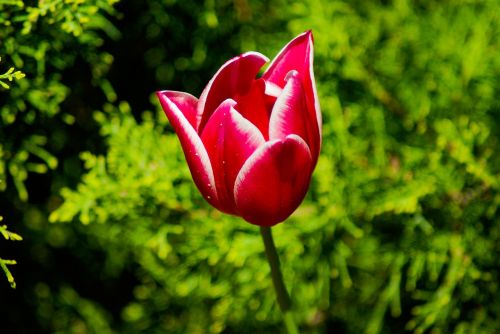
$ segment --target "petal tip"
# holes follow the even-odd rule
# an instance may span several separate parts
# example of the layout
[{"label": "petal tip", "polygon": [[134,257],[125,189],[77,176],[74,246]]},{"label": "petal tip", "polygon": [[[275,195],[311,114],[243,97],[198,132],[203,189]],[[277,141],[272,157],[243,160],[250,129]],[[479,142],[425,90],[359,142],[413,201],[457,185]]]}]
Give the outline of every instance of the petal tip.
[{"label": "petal tip", "polygon": [[242,57],[240,58],[244,58],[251,57],[264,62],[262,63],[266,63],[270,61],[270,59],[264,55],[258,52],[254,51],[248,51],[235,58]]},{"label": "petal tip", "polygon": [[312,29],[308,29],[294,38],[293,38],[291,42],[295,41],[296,42],[301,41],[305,39],[306,39],[310,40],[308,42],[314,43],[314,39]]},{"label": "petal tip", "polygon": [[296,78],[298,75],[299,77],[299,75],[298,71],[294,70],[290,70],[285,77],[285,81],[286,83],[289,79],[294,78]]},{"label": "petal tip", "polygon": [[164,91],[156,91],[155,94],[160,100],[166,91],[162,90]]}]

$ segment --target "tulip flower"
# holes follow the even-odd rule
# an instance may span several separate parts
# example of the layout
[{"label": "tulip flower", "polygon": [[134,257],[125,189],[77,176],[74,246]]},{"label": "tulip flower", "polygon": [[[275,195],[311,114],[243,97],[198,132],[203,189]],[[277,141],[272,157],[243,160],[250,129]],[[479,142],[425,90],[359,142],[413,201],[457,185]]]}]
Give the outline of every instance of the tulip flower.
[{"label": "tulip flower", "polygon": [[187,93],[175,91],[158,91],[157,95],[166,114],[180,141],[194,181],[204,198],[213,206],[223,212],[241,217],[250,223],[262,226],[271,226],[283,221],[290,216],[301,203],[308,189],[312,173],[318,159],[321,143],[321,117],[313,70],[313,39],[311,31],[307,31],[290,41],[279,53],[259,79],[257,75],[262,66],[270,60],[259,52],[247,52],[226,62],[209,82],[198,99]]}]

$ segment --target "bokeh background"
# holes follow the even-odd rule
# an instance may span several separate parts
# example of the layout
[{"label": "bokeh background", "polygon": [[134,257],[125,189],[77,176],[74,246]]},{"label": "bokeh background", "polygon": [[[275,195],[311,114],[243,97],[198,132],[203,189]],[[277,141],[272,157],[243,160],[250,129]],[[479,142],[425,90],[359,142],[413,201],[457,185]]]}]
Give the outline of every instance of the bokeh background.
[{"label": "bokeh background", "polygon": [[[183,90],[198,96],[209,79],[228,58],[253,49],[272,58],[295,35],[312,28],[315,39],[315,71],[324,121],[322,154],[305,202],[288,221],[273,228],[298,323],[303,333],[500,333],[500,156],[499,152],[500,68],[500,6],[498,1],[420,0],[339,1],[175,0],[0,0],[0,81],[11,87],[0,87],[0,214],[3,218],[0,241],[0,333],[284,333],[257,227],[221,214],[205,203],[193,184],[179,144],[152,93],[159,89]],[[13,275],[17,289],[11,288],[5,269]]]}]

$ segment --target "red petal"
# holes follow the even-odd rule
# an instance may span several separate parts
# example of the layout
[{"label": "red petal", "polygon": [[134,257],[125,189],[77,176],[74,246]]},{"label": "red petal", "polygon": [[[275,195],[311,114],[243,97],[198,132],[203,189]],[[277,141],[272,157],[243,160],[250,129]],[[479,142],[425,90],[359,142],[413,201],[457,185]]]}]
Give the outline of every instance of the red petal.
[{"label": "red petal", "polygon": [[247,52],[226,62],[214,76],[203,91],[199,100],[197,111],[199,119],[198,132],[201,133],[205,125],[216,108],[225,100],[229,98],[235,98],[236,95],[245,95],[250,88],[259,70],[269,59],[258,52]]},{"label": "red petal", "polygon": [[310,151],[306,143],[299,136],[291,135],[284,139],[267,142],[262,146],[246,161],[237,177],[234,188],[236,205],[241,216],[250,223],[263,226],[271,226],[283,221],[292,214],[302,201],[307,191],[311,176],[312,162]]},{"label": "red petal", "polygon": [[192,126],[192,127],[196,129],[197,119],[197,109],[198,99],[190,94],[184,92],[174,91],[161,91],[156,94],[162,94],[164,95],[177,106],[184,116]]},{"label": "red petal", "polygon": [[[291,134],[295,134],[304,139],[313,153],[319,152],[320,141],[318,127],[314,114],[309,111],[304,88],[299,74],[295,71],[291,71],[286,78],[287,83],[281,94],[277,99],[275,103],[271,114],[269,128],[269,137],[271,140],[276,139],[282,139]],[[313,164],[318,155],[313,154]]]},{"label": "red petal", "polygon": [[264,144],[265,140],[259,130],[250,122],[243,117],[233,108],[236,103],[234,100],[228,99],[221,104],[216,110],[206,125],[201,136],[203,143],[206,148],[212,164],[214,167],[214,176],[219,202],[219,209],[225,212],[235,214],[237,213],[234,200],[234,195],[233,190],[236,177],[242,166],[250,155],[260,146]]},{"label": "red petal", "polygon": [[[306,31],[291,41],[283,48],[272,62],[263,75],[264,80],[272,82],[281,87],[284,87],[286,83],[285,78],[290,71],[295,70],[301,75],[302,79],[309,111],[316,117],[316,121],[318,125],[319,139],[321,145],[321,129],[322,121],[319,102],[314,78],[313,65],[313,60],[314,52],[312,31]],[[316,161],[319,154],[319,145],[317,151],[311,151]]]},{"label": "red petal", "polygon": [[240,114],[248,120],[258,128],[266,140],[269,136],[268,130],[269,128],[269,120],[270,108],[267,101],[265,93],[266,87],[266,83],[262,78],[254,81],[249,91],[246,95],[236,97],[237,103],[236,108]]},{"label": "red petal", "polygon": [[273,82],[280,87],[284,87],[286,75],[291,71],[294,70],[304,75],[313,72],[312,64],[313,58],[313,39],[311,31],[307,31],[298,36],[291,41],[282,49],[271,63],[265,72],[262,77],[267,81]]},{"label": "red petal", "polygon": [[[194,181],[200,191],[207,201],[214,206],[218,208],[218,201],[212,166],[206,150],[201,140],[189,119],[193,120],[194,100],[184,93],[168,91],[156,92],[165,113],[178,136]],[[179,105],[174,102],[177,101]]]}]

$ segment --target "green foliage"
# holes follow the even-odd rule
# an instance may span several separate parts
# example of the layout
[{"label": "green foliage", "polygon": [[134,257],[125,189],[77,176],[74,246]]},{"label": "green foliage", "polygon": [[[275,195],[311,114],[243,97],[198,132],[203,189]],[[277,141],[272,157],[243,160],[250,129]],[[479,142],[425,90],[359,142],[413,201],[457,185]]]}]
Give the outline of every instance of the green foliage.
[{"label": "green foliage", "polygon": [[28,192],[25,184],[29,173],[46,173],[57,168],[58,162],[54,150],[47,149],[49,137],[46,129],[60,122],[69,125],[74,124],[75,116],[68,111],[61,111],[61,105],[70,95],[69,81],[62,76],[62,71],[75,65],[78,59],[72,49],[79,48],[79,57],[83,57],[92,69],[92,80],[110,95],[108,81],[102,77],[107,71],[112,59],[108,53],[97,52],[97,48],[103,43],[103,39],[99,33],[103,32],[112,38],[118,38],[119,33],[107,19],[105,14],[113,14],[113,5],[117,0],[83,1],[79,0],[69,1],[38,1],[36,5],[23,1],[0,1],[0,54],[16,67],[22,69],[24,73],[10,69],[0,77],[0,84],[5,87],[5,83],[1,79],[22,78],[26,72],[28,79],[20,81],[8,93],[7,100],[0,103],[0,180],[5,180],[1,185],[0,191],[5,191],[7,187],[14,186],[17,191],[17,197],[25,202],[28,198]]},{"label": "green foliage", "polygon": [[[21,231],[35,266],[42,272],[25,292],[35,309],[36,331],[110,333],[202,333],[281,332],[283,327],[274,296],[258,228],[218,212],[205,203],[194,186],[178,142],[154,98],[147,102],[155,89],[185,90],[197,95],[222,63],[242,51],[257,50],[272,58],[287,40],[309,28],[315,36],[315,71],[324,121],[322,153],[306,200],[289,221],[272,228],[294,304],[294,313],[304,333],[499,333],[500,303],[499,140],[498,113],[500,108],[499,5],[494,1],[305,1],[176,1],[136,0],[113,9],[114,1],[39,1],[37,6],[16,1],[0,3],[0,51],[11,64],[28,75],[11,87],[0,107],[0,178],[9,180],[2,203],[10,203],[9,212],[22,211],[26,231]],[[39,189],[28,184],[32,171],[51,175],[49,193],[40,203],[24,202]],[[89,76],[73,70],[76,65],[90,69]],[[80,132],[80,128],[99,129],[100,133]],[[75,152],[81,152],[82,170]],[[122,24],[114,19],[124,13]]]},{"label": "green foliage", "polygon": [[[11,67],[8,71],[3,74],[0,74],[0,84],[4,89],[8,89],[11,87],[2,80],[2,79],[10,81],[22,79],[26,75],[20,71],[15,71],[14,67]],[[15,265],[17,262],[14,260],[7,260],[0,257],[0,267],[6,276],[8,281],[13,289],[16,285],[14,278],[6,265]],[[7,240],[23,240],[19,235],[12,232],[8,231],[6,226],[0,226],[0,234]],[[4,168],[2,164],[0,164],[0,189],[2,189],[4,174]],[[0,143],[0,159],[2,156],[2,146]],[[0,216],[0,222],[4,219]]]},{"label": "green foliage", "polygon": [[[7,266],[10,265],[15,265],[17,262],[14,260],[9,260],[1,258],[0,259],[0,267],[6,276],[6,277],[12,288],[16,288],[16,284],[14,278],[9,270]],[[2,235],[4,239],[17,241],[22,240],[22,237],[15,233],[8,231],[6,226],[2,225],[1,227],[0,225],[0,234]],[[0,216],[0,223],[3,219],[2,215]]]},{"label": "green foliage", "polygon": [[[1,80],[3,79],[5,80],[6,79],[10,81],[13,81],[14,79],[18,80],[23,78],[24,76],[25,78],[25,74],[20,71],[15,71],[14,67],[11,67],[8,71],[3,74],[0,74],[0,86],[1,86],[6,89],[8,89],[11,87],[3,81]],[[1,57],[0,60],[1,62]]]},{"label": "green foliage", "polygon": [[73,288],[66,286],[59,287],[57,294],[52,294],[49,286],[43,283],[38,283],[35,288],[38,299],[38,311],[41,318],[51,313],[54,304],[58,304],[58,309],[55,314],[55,318],[52,324],[52,333],[99,333],[108,334],[113,333],[109,325],[110,318],[102,308],[94,302],[86,299],[79,295]]},{"label": "green foliage", "polygon": [[[318,187],[312,189],[321,206],[317,213],[324,219],[363,226],[363,237],[344,241],[352,252],[344,259],[353,269],[351,279],[356,286],[333,300],[352,298],[349,305],[358,304],[361,297],[372,308],[370,320],[363,324],[355,321],[367,311],[338,310],[356,332],[376,333],[388,331],[386,311],[396,318],[407,313],[406,329],[418,333],[426,332],[487,333],[498,331],[497,312],[478,311],[496,288],[498,262],[490,257],[498,240],[499,171],[497,125],[496,121],[499,63],[495,51],[499,45],[495,35],[499,30],[494,3],[456,5],[451,2],[439,5],[423,3],[413,8],[410,2],[400,1],[388,6],[370,5],[361,7],[338,4],[318,10],[321,5],[295,8],[300,18],[290,23],[297,31],[309,21],[309,15],[324,14],[316,19],[316,31],[322,29],[321,22],[335,22],[330,34],[316,34],[320,92],[325,117],[323,158],[316,174]],[[455,45],[464,45],[460,51]]]}]

